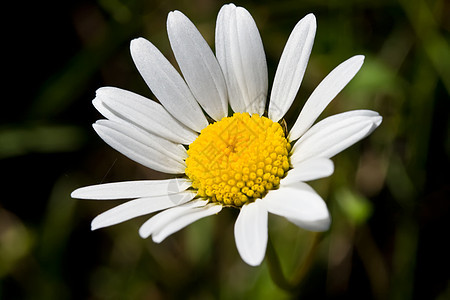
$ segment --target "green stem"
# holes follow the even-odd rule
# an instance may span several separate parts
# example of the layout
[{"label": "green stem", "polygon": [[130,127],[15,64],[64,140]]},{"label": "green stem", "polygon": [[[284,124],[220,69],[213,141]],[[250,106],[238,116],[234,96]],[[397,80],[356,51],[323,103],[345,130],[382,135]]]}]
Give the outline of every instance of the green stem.
[{"label": "green stem", "polygon": [[311,266],[319,243],[321,239],[321,235],[317,233],[314,233],[313,242],[307,254],[303,260],[294,273],[292,280],[288,280],[284,275],[279,259],[271,240],[270,235],[268,238],[268,242],[266,254],[266,258],[268,265],[270,274],[272,279],[277,286],[282,289],[291,293],[293,293],[300,288],[301,283]]}]

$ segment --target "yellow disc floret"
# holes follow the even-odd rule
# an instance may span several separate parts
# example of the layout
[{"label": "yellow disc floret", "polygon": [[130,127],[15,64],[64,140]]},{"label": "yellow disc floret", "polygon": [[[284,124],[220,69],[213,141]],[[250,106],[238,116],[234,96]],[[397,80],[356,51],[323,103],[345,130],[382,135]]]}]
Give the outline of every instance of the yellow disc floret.
[{"label": "yellow disc floret", "polygon": [[197,190],[198,195],[214,202],[219,202],[225,205],[239,206],[263,197],[267,191],[278,187],[280,180],[290,168],[288,154],[291,147],[280,124],[255,114],[251,116],[247,113],[236,113],[231,117],[227,117],[204,128],[199,136],[189,147],[185,173],[192,181],[192,187]]}]

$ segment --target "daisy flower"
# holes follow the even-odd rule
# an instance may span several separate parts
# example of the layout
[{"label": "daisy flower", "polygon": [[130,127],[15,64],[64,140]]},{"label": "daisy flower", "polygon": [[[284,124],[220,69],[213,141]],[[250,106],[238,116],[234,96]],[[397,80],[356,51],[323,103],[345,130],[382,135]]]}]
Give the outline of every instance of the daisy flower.
[{"label": "daisy flower", "polygon": [[177,174],[178,178],[110,183],[79,188],[71,194],[74,199],[132,199],[101,214],[92,221],[92,230],[116,224],[139,216],[161,211],[146,221],[138,231],[142,238],[151,237],[157,244],[173,233],[202,218],[219,213],[225,206],[240,210],[234,229],[237,250],[246,263],[253,266],[259,265],[264,258],[268,236],[268,213],[282,216],[302,228],[313,231],[326,231],[330,225],[330,216],[324,200],[305,182],[329,176],[334,170],[331,157],[370,134],[381,122],[380,114],[369,110],[354,110],[328,117],[314,124],[323,110],[354,76],[363,64],[364,56],[354,56],[337,66],[317,87],[306,102],[296,121],[287,134],[283,118],[293,102],[302,80],[312,48],[316,30],[316,21],[313,14],[309,14],[298,22],[290,35],[282,53],[268,101],[268,79],[266,59],[261,38],[253,18],[244,8],[229,4],[222,7],[217,17],[215,37],[216,55],[190,20],[178,10],[168,14],[167,29],[171,47],[182,74],[178,72],[152,43],[142,38],[133,40],[130,47],[133,60],[142,77],[161,104],[131,92],[111,87],[99,88],[92,103],[106,119],[98,120],[93,126],[98,135],[114,149],[146,167],[169,174]]}]

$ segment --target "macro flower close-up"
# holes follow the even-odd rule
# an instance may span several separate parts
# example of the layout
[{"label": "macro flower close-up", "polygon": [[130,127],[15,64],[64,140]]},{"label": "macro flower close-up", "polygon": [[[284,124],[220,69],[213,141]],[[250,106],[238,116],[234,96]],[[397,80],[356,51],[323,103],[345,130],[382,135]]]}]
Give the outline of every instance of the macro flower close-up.
[{"label": "macro flower close-up", "polygon": [[180,11],[170,12],[167,19],[167,30],[170,44],[181,74],[152,43],[142,37],[132,40],[130,47],[132,58],[140,74],[159,102],[120,88],[106,87],[98,89],[92,105],[107,119],[98,120],[93,126],[98,135],[114,149],[143,166],[168,174],[169,179],[132,181],[108,183],[79,188],[72,193],[72,198],[100,200],[123,199],[127,201],[97,216],[92,222],[92,230],[123,222],[136,217],[157,212],[139,228],[141,238],[151,237],[158,244],[173,233],[198,220],[218,213],[223,209],[238,209],[239,213],[234,226],[234,234],[237,250],[244,261],[251,266],[260,265],[265,256],[268,237],[268,213],[280,216],[300,227],[312,231],[326,231],[330,228],[331,218],[325,200],[306,182],[330,176],[335,171],[331,158],[367,136],[381,124],[382,118],[378,113],[370,110],[354,110],[344,112],[317,120],[325,108],[359,71],[364,61],[364,56],[358,55],[349,58],[332,70],[309,96],[294,124],[286,124],[284,117],[294,101],[305,73],[316,33],[316,17],[309,13],[297,23],[287,40],[271,85],[262,41],[255,22],[249,12],[243,8],[230,4],[223,6],[218,13],[215,31],[215,54],[191,21]]},{"label": "macro flower close-up", "polygon": [[6,97],[0,113],[0,161],[2,193],[0,200],[0,299],[74,300],[167,299],[235,300],[240,299],[436,299],[450,299],[450,248],[445,241],[450,223],[450,182],[444,172],[450,168],[450,2],[446,0],[386,1],[303,1],[135,0],[66,1],[5,1],[4,12],[21,18],[5,18],[6,57],[15,63],[6,63]]}]

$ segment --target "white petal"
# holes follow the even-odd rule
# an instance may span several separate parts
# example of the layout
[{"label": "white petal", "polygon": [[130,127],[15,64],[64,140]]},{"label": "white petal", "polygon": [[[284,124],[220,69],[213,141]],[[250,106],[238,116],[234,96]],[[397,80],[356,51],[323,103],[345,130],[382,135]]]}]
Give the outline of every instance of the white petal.
[{"label": "white petal", "polygon": [[175,144],[160,137],[143,132],[138,129],[131,126],[125,126],[122,124],[107,120],[98,120],[93,126],[95,130],[98,134],[105,142],[116,150],[133,160],[147,167],[158,171],[167,173],[180,174],[184,173],[186,166],[183,160],[187,155],[185,149],[180,145]]},{"label": "white petal", "polygon": [[281,180],[280,185],[286,185],[302,181],[304,182],[318,179],[330,176],[334,171],[334,164],[330,159],[326,158],[318,157],[320,158],[313,158],[297,164],[287,173],[286,177]]},{"label": "white petal", "polygon": [[248,264],[252,266],[256,266],[260,264],[264,258],[267,244],[268,234],[268,214],[266,209],[262,203],[262,199],[257,199],[254,203],[247,204],[242,207],[235,224],[234,230],[236,245],[241,258]]},{"label": "white petal", "polygon": [[92,222],[91,226],[92,230],[117,224],[133,218],[182,204],[192,199],[196,196],[196,192],[186,191],[180,193],[160,196],[140,198],[139,199],[131,200],[106,211],[95,218]]},{"label": "white petal", "polygon": [[262,200],[268,212],[285,217],[286,218],[298,226],[313,231],[324,231],[328,229],[331,221],[329,213],[326,205],[322,198],[308,185],[302,182],[299,182],[291,185],[282,186],[277,190],[268,191],[268,193]]},{"label": "white petal", "polygon": [[153,44],[142,38],[132,40],[130,48],[133,60],[143,78],[154,94],[157,98],[167,110],[171,114],[179,121],[195,131],[199,132],[208,125],[206,118],[187,85],[178,72]]},{"label": "white petal", "polygon": [[314,14],[309,14],[298,22],[290,35],[282,54],[275,76],[269,104],[268,117],[275,122],[279,121],[283,117],[290,107],[295,98],[302,81],[308,62],[314,41],[317,26]]},{"label": "white petal", "polygon": [[72,198],[83,199],[101,200],[108,199],[125,199],[155,196],[159,196],[177,193],[185,190],[191,186],[191,182],[189,180],[182,178],[174,178],[176,179],[156,180],[128,181],[124,182],[109,183],[82,187],[72,192],[71,196]]},{"label": "white petal", "polygon": [[161,152],[165,153],[168,157],[172,158],[181,162],[187,157],[187,152],[185,148],[180,144],[171,142],[164,138],[155,135],[145,131],[140,128],[135,126],[131,124],[126,124],[108,120],[99,120],[95,123],[96,125],[110,128],[114,130],[120,131],[139,142],[145,144],[154,149]]},{"label": "white petal", "polygon": [[202,218],[216,214],[221,211],[222,205],[213,204],[209,204],[199,208],[193,208],[186,212],[186,214],[182,215],[175,219],[174,219],[159,231],[153,233],[152,238],[154,242],[158,243],[162,242],[165,238],[174,233],[178,231],[192,223]]},{"label": "white petal", "polygon": [[97,90],[93,103],[97,110],[107,118],[113,121],[130,123],[152,133],[165,138],[176,143],[190,144],[197,138],[198,134],[189,129],[178,121],[167,112],[162,105],[137,94],[117,88],[111,87],[104,87]]},{"label": "white petal", "polygon": [[382,118],[378,113],[368,110],[355,110],[331,116],[323,120],[316,124],[309,130],[297,141],[292,149],[291,163],[294,165],[313,157],[321,157],[330,158],[340,152],[367,136],[377,127],[381,124]]},{"label": "white petal", "polygon": [[175,220],[181,216],[189,212],[191,209],[205,206],[209,201],[197,199],[186,203],[166,210],[152,217],[143,224],[139,229],[139,233],[142,238],[147,238],[152,234],[160,231],[171,222]]},{"label": "white petal", "polygon": [[[93,106],[97,109],[97,111],[101,113],[105,118],[119,122],[123,122],[123,117],[121,117],[118,113],[114,111],[110,108],[106,106],[103,102],[98,96],[98,93],[95,98],[92,101]],[[103,88],[99,88],[96,93],[101,89],[105,89]]]},{"label": "white petal", "polygon": [[167,27],[170,43],[178,64],[189,87],[196,99],[210,116],[217,121],[228,115],[228,108],[226,84],[220,67],[211,49],[195,26],[185,15],[178,11],[175,11],[168,14]]},{"label": "white petal", "polygon": [[268,86],[267,65],[262,41],[255,23],[248,11],[241,7],[236,7],[232,4],[223,6],[218,15],[216,26],[216,55],[224,74],[228,89],[228,94],[231,107],[236,112],[243,112],[256,113],[262,115],[264,112]]},{"label": "white petal", "polygon": [[307,131],[326,107],[357,73],[361,67],[364,61],[364,56],[358,55],[346,60],[329,73],[317,87],[306,102],[302,110],[292,128],[289,134],[289,138],[291,141],[297,139]]}]

